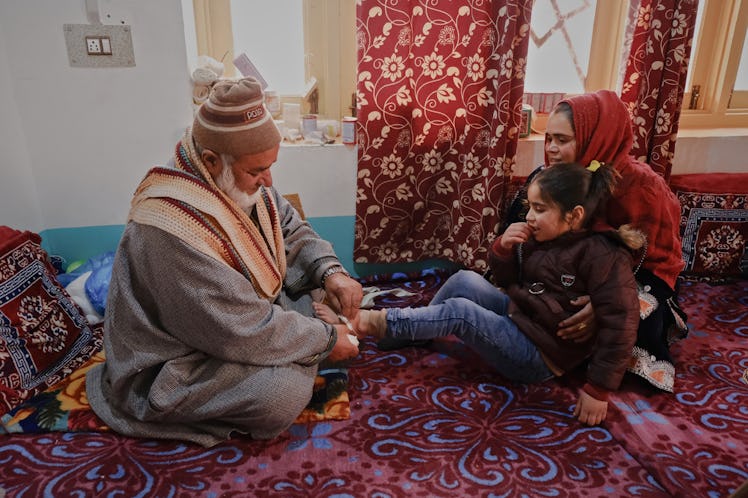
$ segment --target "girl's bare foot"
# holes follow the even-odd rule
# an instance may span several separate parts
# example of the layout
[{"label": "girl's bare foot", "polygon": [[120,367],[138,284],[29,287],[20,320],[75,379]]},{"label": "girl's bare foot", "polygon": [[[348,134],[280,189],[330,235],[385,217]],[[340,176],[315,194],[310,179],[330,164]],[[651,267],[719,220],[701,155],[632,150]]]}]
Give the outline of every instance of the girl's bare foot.
[{"label": "girl's bare foot", "polygon": [[338,316],[331,307],[323,303],[313,302],[312,304],[316,316],[325,322],[329,324],[336,324],[340,323]]}]

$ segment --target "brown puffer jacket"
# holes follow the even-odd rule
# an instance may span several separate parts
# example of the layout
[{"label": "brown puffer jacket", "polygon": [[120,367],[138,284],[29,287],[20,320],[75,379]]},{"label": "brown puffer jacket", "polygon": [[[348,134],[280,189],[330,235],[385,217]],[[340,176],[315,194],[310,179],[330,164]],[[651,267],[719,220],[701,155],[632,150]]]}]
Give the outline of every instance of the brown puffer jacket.
[{"label": "brown puffer jacket", "polygon": [[[607,390],[618,389],[627,366],[636,338],[639,319],[639,304],[636,284],[632,270],[632,253],[618,241],[615,233],[592,233],[585,231],[568,233],[552,241],[538,243],[533,240],[515,247],[510,256],[501,249],[499,237],[493,244],[489,262],[495,283],[504,288],[511,299],[510,315],[521,331],[527,335],[555,366],[565,371],[575,368],[588,358],[587,379],[593,386]],[[582,295],[590,295],[596,321],[597,333],[583,344],[557,337],[558,323],[580,309],[569,302]]]}]

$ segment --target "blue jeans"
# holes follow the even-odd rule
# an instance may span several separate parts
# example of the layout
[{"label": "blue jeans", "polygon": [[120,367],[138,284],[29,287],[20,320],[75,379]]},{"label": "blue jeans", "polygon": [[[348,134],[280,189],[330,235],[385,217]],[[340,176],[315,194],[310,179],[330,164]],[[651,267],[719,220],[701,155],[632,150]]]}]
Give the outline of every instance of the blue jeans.
[{"label": "blue jeans", "polygon": [[475,351],[503,376],[509,379],[526,383],[540,382],[552,377],[552,373],[547,367],[534,343],[527,338],[507,315],[509,297],[474,271],[462,270],[451,276],[439,290],[428,306],[415,308],[387,308],[387,336],[400,339],[422,340],[454,335]]}]

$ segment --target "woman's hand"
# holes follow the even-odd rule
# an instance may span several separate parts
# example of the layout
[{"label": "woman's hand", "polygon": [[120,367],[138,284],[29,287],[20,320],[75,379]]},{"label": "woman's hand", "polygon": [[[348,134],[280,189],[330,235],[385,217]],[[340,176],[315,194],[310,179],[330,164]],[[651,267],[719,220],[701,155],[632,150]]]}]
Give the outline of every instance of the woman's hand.
[{"label": "woman's hand", "polygon": [[593,397],[584,391],[582,391],[579,398],[573,414],[581,422],[591,426],[596,425],[604,421],[607,415],[607,410],[608,402],[599,400]]},{"label": "woman's hand", "polygon": [[530,239],[532,235],[532,230],[526,222],[518,222],[510,225],[501,236],[501,240],[500,243],[502,248],[506,250],[510,249],[519,243],[523,243]]},{"label": "woman's hand", "polygon": [[559,323],[559,328],[556,334],[563,339],[572,340],[575,342],[585,342],[592,338],[596,330],[594,318],[594,311],[589,296],[581,296],[571,301],[571,304],[577,306],[583,306],[579,311]]}]

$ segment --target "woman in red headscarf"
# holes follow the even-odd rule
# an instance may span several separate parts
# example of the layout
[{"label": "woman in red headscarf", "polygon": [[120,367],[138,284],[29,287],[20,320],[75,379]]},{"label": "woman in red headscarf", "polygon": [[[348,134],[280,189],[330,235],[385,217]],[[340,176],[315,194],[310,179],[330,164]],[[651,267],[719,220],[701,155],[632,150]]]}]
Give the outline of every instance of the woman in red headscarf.
[{"label": "woman in red headscarf", "polygon": [[[625,105],[615,93],[606,89],[565,99],[559,103],[549,117],[545,137],[545,163],[529,176],[526,186],[536,173],[555,164],[575,162],[586,166],[593,161],[613,165],[620,177],[614,193],[602,213],[598,213],[601,222],[616,228],[625,224],[632,225],[647,235],[647,245],[636,270],[642,304],[640,327],[629,370],[639,375],[657,387],[672,392],[674,379],[673,360],[669,352],[669,343],[686,336],[685,315],[677,305],[677,278],[683,267],[679,229],[680,211],[679,202],[662,177],[652,170],[650,166],[634,158],[631,154],[633,135],[630,116]],[[579,299],[580,312],[561,323],[559,334],[571,340],[590,337],[595,315],[587,297]],[[508,223],[524,219],[526,189],[521,189],[508,212]]]}]

